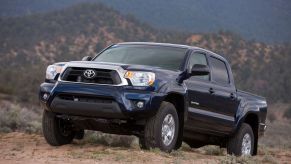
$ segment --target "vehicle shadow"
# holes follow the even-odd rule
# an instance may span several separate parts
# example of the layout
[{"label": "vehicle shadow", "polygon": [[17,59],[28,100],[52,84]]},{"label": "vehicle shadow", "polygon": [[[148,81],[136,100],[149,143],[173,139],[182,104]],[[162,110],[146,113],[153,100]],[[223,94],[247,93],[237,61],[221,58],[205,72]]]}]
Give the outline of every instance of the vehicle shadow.
[{"label": "vehicle shadow", "polygon": [[100,132],[90,131],[86,131],[85,134],[84,138],[81,140],[74,140],[73,145],[83,145],[87,144],[98,145],[114,147],[127,148],[135,148],[133,149],[139,148],[139,141],[137,137],[133,136],[118,135],[112,134],[108,134]]}]

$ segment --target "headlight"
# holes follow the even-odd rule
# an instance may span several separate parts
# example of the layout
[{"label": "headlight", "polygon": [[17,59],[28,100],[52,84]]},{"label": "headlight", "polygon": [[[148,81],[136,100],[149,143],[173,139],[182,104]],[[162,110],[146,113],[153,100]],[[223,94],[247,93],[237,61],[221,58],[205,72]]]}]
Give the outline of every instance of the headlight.
[{"label": "headlight", "polygon": [[47,67],[46,74],[46,79],[50,80],[54,80],[57,75],[58,74],[62,72],[62,68],[63,68],[62,66],[54,65],[50,65]]},{"label": "headlight", "polygon": [[133,71],[127,71],[124,76],[126,78],[130,80],[133,86],[149,86],[153,85],[153,84],[155,80],[155,74],[152,72]]}]

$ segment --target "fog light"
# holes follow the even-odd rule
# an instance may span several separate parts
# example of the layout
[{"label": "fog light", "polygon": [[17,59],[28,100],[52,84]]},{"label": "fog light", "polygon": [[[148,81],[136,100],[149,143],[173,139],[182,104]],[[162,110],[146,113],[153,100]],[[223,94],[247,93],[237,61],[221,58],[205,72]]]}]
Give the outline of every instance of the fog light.
[{"label": "fog light", "polygon": [[46,100],[47,100],[47,99],[49,95],[46,93],[43,94],[43,99]]},{"label": "fog light", "polygon": [[144,102],[140,101],[136,103],[136,106],[139,108],[143,108],[144,106]]}]

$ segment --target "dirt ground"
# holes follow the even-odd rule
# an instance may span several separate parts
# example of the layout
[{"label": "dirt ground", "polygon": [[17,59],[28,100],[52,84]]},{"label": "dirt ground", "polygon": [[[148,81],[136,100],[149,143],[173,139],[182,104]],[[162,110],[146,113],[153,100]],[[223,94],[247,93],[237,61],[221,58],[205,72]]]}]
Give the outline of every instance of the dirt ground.
[{"label": "dirt ground", "polygon": [[266,152],[268,153],[260,151],[260,155],[256,156],[258,157],[238,158],[220,153],[213,155],[209,155],[209,150],[204,148],[196,149],[184,148],[181,150],[175,151],[169,154],[161,152],[158,150],[142,150],[137,147],[118,147],[108,146],[98,143],[82,141],[74,141],[72,144],[58,147],[49,146],[41,135],[14,132],[12,133],[0,134],[0,163],[6,164],[15,163],[29,163],[31,164],[35,163],[39,164],[46,163],[110,163],[209,163],[207,164],[216,163],[235,163],[239,162],[244,163],[291,163],[291,150],[279,150],[271,149]]}]

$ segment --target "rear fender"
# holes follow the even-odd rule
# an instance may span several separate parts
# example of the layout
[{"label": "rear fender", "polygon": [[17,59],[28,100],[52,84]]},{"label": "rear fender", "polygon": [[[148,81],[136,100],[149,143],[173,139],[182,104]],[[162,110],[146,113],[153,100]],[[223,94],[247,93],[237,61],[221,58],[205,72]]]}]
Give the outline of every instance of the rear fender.
[{"label": "rear fender", "polygon": [[245,120],[245,119],[248,115],[253,114],[257,116],[258,118],[258,125],[260,121],[259,115],[260,111],[260,108],[255,104],[250,103],[246,102],[241,102],[239,106],[239,108],[237,112],[236,117],[235,128],[232,134],[235,134],[240,128],[243,122],[244,124]]}]

